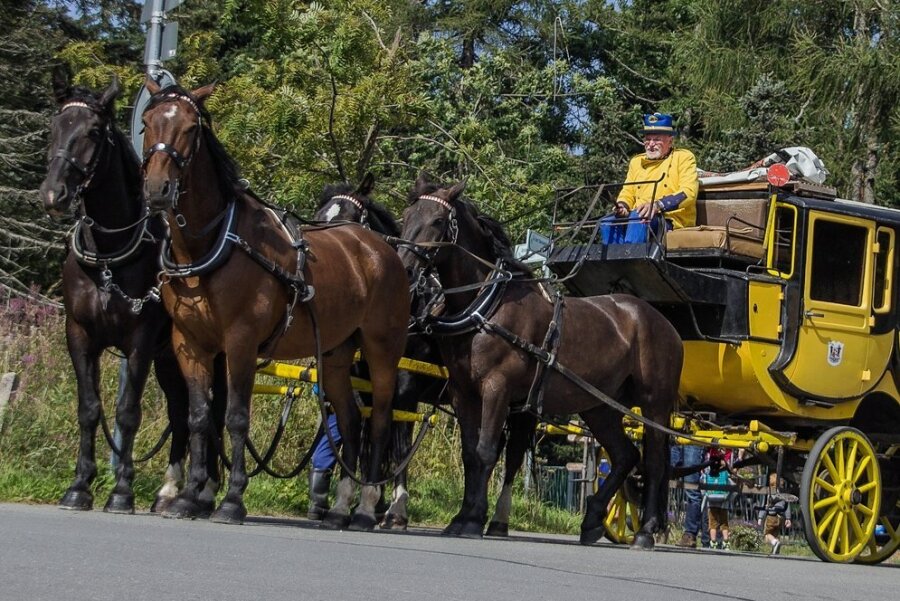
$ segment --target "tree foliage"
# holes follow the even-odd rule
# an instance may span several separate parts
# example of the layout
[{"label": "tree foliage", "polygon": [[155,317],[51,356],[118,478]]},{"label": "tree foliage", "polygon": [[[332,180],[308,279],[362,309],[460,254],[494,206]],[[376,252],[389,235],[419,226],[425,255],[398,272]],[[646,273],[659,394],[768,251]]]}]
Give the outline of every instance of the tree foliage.
[{"label": "tree foliage", "polygon": [[[369,170],[377,176],[379,198],[399,213],[408,188],[421,169],[443,179],[467,179],[467,192],[485,211],[507,222],[515,238],[527,227],[545,226],[555,188],[621,180],[629,156],[639,150],[640,113],[659,110],[675,113],[682,134],[679,143],[695,151],[700,167],[721,172],[740,168],[788,144],[809,146],[824,159],[841,196],[898,206],[900,151],[895,143],[900,125],[900,73],[896,6],[882,0],[823,0],[811,4],[780,0],[524,0],[335,0],[327,3],[292,0],[188,0],[169,15],[180,26],[179,56],[165,65],[186,88],[219,82],[209,105],[218,133],[259,195],[309,215],[323,183],[358,180]],[[58,6],[56,0],[0,1],[41,18],[4,20],[0,69],[18,74],[0,104],[24,112],[0,115],[0,134],[25,146],[5,145],[19,166],[5,171],[0,200],[5,208],[30,198],[43,167],[40,153],[48,110],[47,75],[51,58],[68,62],[81,84],[102,87],[114,71],[124,83],[123,106],[141,87],[143,45],[138,1],[72,1]],[[34,272],[35,258],[4,253],[4,283],[16,270],[19,284],[49,281],[50,272]],[[16,178],[17,196],[7,191],[9,178]],[[19,55],[11,50],[14,39],[20,40]]]}]

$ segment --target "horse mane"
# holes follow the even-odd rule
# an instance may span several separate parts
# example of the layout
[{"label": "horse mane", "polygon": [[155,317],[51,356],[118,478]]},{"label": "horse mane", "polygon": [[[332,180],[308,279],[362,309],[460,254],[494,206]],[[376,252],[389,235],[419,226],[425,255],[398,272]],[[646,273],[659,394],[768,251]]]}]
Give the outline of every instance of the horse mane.
[{"label": "horse mane", "polygon": [[[373,230],[390,235],[399,237],[402,232],[396,220],[387,208],[371,199],[367,196],[362,196],[371,224]],[[329,184],[325,186],[319,199],[316,211],[320,210],[333,196],[340,195],[349,195],[355,192],[356,188],[352,185],[347,183],[338,183],[336,184]]]},{"label": "horse mane", "polygon": [[152,96],[148,108],[153,107],[167,100],[167,96],[174,94],[189,98],[200,111],[203,139],[210,153],[217,175],[219,183],[223,190],[239,191],[243,193],[249,192],[241,181],[240,170],[236,162],[227,151],[224,146],[218,139],[212,129],[212,119],[207,109],[182,87],[175,83],[164,88]]},{"label": "horse mane", "polygon": [[[520,272],[527,275],[531,273],[531,268],[521,261],[515,258],[512,244],[501,223],[493,218],[481,213],[477,207],[469,200],[460,197],[451,202],[456,205],[458,209],[469,213],[473,218],[482,237],[489,239],[492,255],[491,260],[503,259],[512,272]],[[420,187],[414,187],[410,192],[407,200],[410,205],[418,201],[419,197],[426,194],[431,194],[445,186],[428,182]]]}]

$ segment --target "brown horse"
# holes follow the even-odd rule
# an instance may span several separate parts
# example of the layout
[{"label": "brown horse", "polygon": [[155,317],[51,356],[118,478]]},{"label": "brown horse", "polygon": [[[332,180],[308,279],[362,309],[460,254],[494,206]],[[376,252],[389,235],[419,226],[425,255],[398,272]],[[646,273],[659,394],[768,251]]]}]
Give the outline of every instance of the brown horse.
[{"label": "brown horse", "polygon": [[[389,236],[399,237],[400,229],[390,212],[370,197],[375,183],[372,174],[367,174],[357,188],[347,184],[335,184],[324,187],[314,219],[329,222],[344,221],[362,224],[376,232]],[[515,413],[507,419],[508,435],[505,442],[506,460],[503,483],[487,533],[492,536],[507,536],[515,477],[523,463],[526,452],[533,442],[537,417],[529,413]],[[393,408],[403,411],[416,411],[420,402],[435,405],[445,404],[448,400],[444,394],[445,381],[429,376],[401,370],[399,374]],[[407,488],[408,470],[404,469],[395,478],[392,500],[381,524],[381,528],[406,529],[408,522],[407,504],[409,496]],[[410,332],[403,356],[432,364],[438,364],[442,361],[435,339],[417,330]],[[408,422],[395,422],[392,431],[391,460],[397,464],[406,458],[412,447],[412,425]],[[359,366],[366,370],[359,377],[368,378],[368,372],[364,365]]]},{"label": "brown horse", "polygon": [[[151,364],[166,398],[172,437],[165,485],[159,490],[152,509],[161,510],[175,496],[182,474],[188,439],[188,391],[171,348],[171,321],[153,291],[159,268],[159,240],[165,231],[163,222],[148,219],[141,195],[140,162],[127,137],[115,126],[114,104],[120,90],[116,78],[102,93],[71,85],[69,71],[58,67],[53,74],[53,89],[59,108],[51,121],[48,171],[40,189],[45,210],[56,218],[74,209],[78,214],[61,276],[66,320],[66,339],[77,382],[80,441],[74,480],[60,501],[61,508],[85,510],[93,508],[92,484],[96,476],[95,437],[102,411],[99,390],[100,353],[113,346],[126,356],[122,395],[117,403],[116,420],[121,435],[115,485],[104,508],[107,512],[132,513],[134,509],[132,449],[141,418],[140,402]],[[210,487],[203,492],[211,504],[215,491],[211,484],[218,479],[217,462],[210,463]]]},{"label": "brown horse", "polygon": [[[342,528],[349,523],[354,486],[351,480],[358,462],[361,419],[350,386],[350,369],[356,347],[361,349],[370,366],[373,392],[371,469],[365,477],[371,484],[379,480],[381,462],[391,423],[391,404],[398,363],[405,344],[409,305],[405,271],[396,252],[378,236],[358,226],[323,229],[294,229],[288,216],[266,206],[241,183],[236,166],[212,132],[203,103],[213,91],[212,85],[188,92],[174,85],[163,89],[150,80],[146,84],[153,97],[144,114],[144,195],[152,211],[166,212],[171,234],[170,246],[164,250],[163,261],[169,280],[163,288],[163,301],[174,322],[173,340],[190,392],[191,462],[189,481],[169,512],[175,516],[192,516],[196,509],[196,495],[205,478],[203,441],[207,433],[210,376],[214,357],[223,353],[227,367],[228,395],[226,422],[232,446],[232,465],[227,492],[212,520],[240,524],[247,513],[242,500],[247,481],[244,453],[248,432],[251,394],[258,355],[280,360],[320,355],[319,372],[322,387],[334,409],[342,437],[343,477],[338,487],[338,498],[325,523]],[[374,507],[379,495],[379,485],[367,484],[350,526],[367,530],[375,526]]]},{"label": "brown horse", "polygon": [[[504,422],[515,401],[528,398],[538,365],[536,350],[541,350],[551,321],[561,323],[554,360],[606,395],[641,409],[645,417],[666,426],[676,402],[682,359],[682,345],[676,331],[660,313],[642,300],[626,295],[563,299],[559,313],[534,282],[522,276],[530,271],[511,257],[510,243],[498,222],[479,214],[474,206],[460,198],[464,183],[442,188],[421,176],[414,186],[404,218],[403,238],[424,247],[400,250],[409,271],[435,267],[446,290],[488,281],[482,292],[470,289],[446,296],[448,318],[441,319],[449,335],[438,337],[444,362],[449,371],[452,399],[461,428],[466,491],[461,510],[444,532],[457,535],[480,536],[486,520],[487,480],[498,458],[498,442]],[[549,414],[566,415],[578,412],[608,454],[613,468],[596,495],[590,498],[581,528],[581,543],[588,544],[600,539],[608,503],[632,469],[640,462],[640,453],[625,434],[621,414],[557,371],[552,360],[546,370],[543,410]],[[645,433],[642,469],[645,484],[641,527],[634,544],[646,548],[653,547],[653,533],[664,527],[668,485],[668,436],[650,427]]]}]

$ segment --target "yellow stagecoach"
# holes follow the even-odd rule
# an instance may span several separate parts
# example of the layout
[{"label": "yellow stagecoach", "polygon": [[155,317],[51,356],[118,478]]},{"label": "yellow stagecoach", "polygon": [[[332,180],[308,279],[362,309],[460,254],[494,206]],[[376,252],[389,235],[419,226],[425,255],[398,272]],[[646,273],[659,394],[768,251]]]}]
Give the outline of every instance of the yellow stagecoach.
[{"label": "yellow stagecoach", "polygon": [[[672,419],[690,439],[747,450],[778,470],[799,498],[805,533],[812,550],[825,561],[880,563],[900,547],[900,370],[898,264],[897,239],[900,232],[900,210],[840,200],[830,188],[801,181],[769,183],[764,175],[751,181],[700,184],[697,226],[652,235],[642,244],[600,245],[592,220],[561,220],[563,202],[558,204],[554,219],[557,236],[548,266],[575,296],[627,291],[652,303],[675,325],[684,342],[685,357],[680,389],[682,411]],[[715,412],[715,426],[692,418],[699,412]]]}]

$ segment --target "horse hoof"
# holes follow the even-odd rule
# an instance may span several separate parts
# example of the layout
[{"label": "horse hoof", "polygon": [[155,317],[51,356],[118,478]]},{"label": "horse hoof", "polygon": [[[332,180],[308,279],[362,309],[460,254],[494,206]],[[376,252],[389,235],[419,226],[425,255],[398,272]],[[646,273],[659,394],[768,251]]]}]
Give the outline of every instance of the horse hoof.
[{"label": "horse hoof", "polygon": [[150,513],[160,514],[166,511],[171,505],[174,501],[176,497],[170,497],[156,496],[150,508]]},{"label": "horse hoof", "polygon": [[462,531],[462,522],[452,522],[442,530],[442,534],[446,536],[460,536]]},{"label": "horse hoof", "polygon": [[123,514],[134,514],[134,494],[112,493],[109,497],[104,507],[104,512]]},{"label": "horse hoof", "polygon": [[206,500],[200,499],[196,505],[196,517],[202,519],[209,519],[215,511],[215,500]]},{"label": "horse hoof", "polygon": [[379,529],[386,530],[406,531],[408,527],[408,519],[404,517],[389,513],[387,513],[379,525]]},{"label": "horse hoof", "polygon": [[373,516],[357,513],[355,513],[350,522],[348,529],[352,531],[374,531],[377,522]]},{"label": "horse hoof", "polygon": [[329,511],[320,523],[320,527],[324,529],[335,530],[343,530],[349,526],[351,519],[349,514],[340,514]]},{"label": "horse hoof", "polygon": [[93,509],[93,497],[91,493],[83,490],[68,489],[59,503],[59,507],[63,509],[71,510],[87,511]]},{"label": "horse hoof", "polygon": [[162,516],[167,518],[184,519],[196,519],[198,512],[198,507],[195,502],[181,498],[175,498],[161,513]]},{"label": "horse hoof", "polygon": [[231,502],[223,502],[216,511],[215,510],[209,518],[211,522],[223,524],[239,525],[243,524],[247,511],[243,504]]},{"label": "horse hoof", "polygon": [[582,526],[579,543],[583,545],[588,545],[596,543],[605,533],[605,529],[602,525],[595,527],[586,529]]},{"label": "horse hoof", "polygon": [[463,538],[475,539],[479,539],[483,538],[483,524],[479,523],[469,522],[464,524],[460,533],[459,536]]},{"label": "horse hoof", "polygon": [[508,524],[495,521],[491,521],[488,526],[485,536],[504,537],[508,537]]},{"label": "horse hoof", "polygon": [[652,550],[654,547],[654,541],[653,536],[645,532],[637,532],[631,547],[632,549],[647,550]]}]

